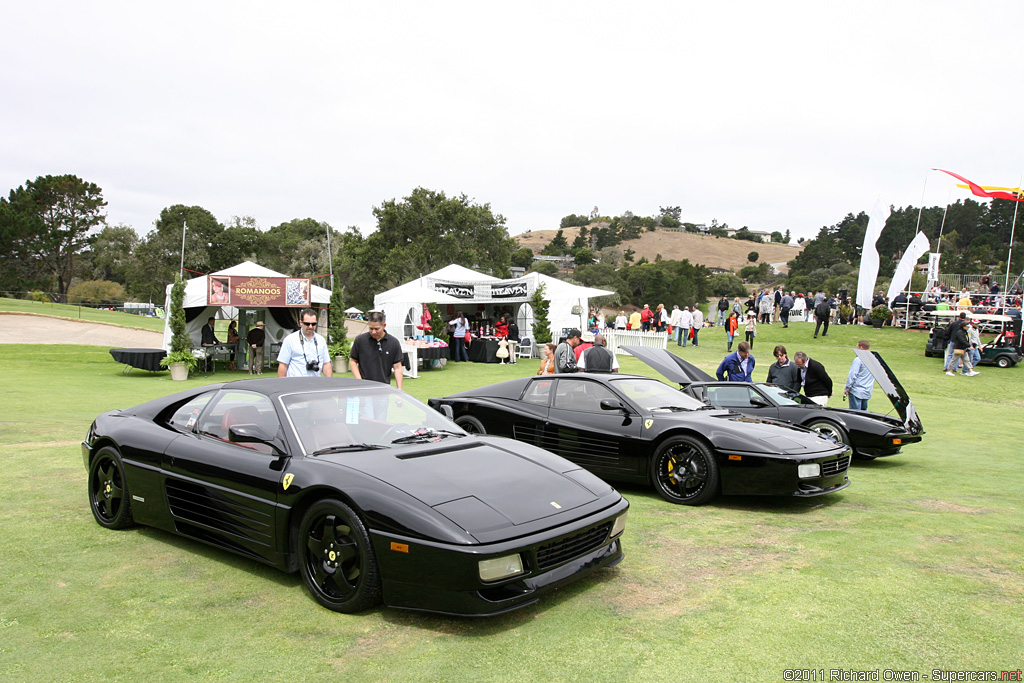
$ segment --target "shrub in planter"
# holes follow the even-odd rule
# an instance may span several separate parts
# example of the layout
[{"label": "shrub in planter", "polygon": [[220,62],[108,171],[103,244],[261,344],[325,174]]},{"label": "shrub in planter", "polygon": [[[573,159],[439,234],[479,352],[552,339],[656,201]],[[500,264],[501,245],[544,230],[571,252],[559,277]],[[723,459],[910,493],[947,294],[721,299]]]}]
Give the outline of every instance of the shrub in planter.
[{"label": "shrub in planter", "polygon": [[891,319],[892,315],[892,311],[885,305],[878,305],[871,309],[868,314],[868,318],[874,327],[880,327],[887,321]]}]

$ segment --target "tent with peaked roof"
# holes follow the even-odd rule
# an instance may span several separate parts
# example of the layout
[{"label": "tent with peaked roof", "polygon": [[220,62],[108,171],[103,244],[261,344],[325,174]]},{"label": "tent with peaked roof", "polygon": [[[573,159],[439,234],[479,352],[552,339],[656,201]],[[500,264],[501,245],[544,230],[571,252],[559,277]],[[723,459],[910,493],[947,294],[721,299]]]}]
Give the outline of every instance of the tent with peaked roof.
[{"label": "tent with peaked roof", "polygon": [[[201,277],[192,278],[186,282],[183,301],[186,317],[186,332],[192,340],[193,347],[200,347],[202,327],[210,317],[239,320],[239,334],[244,339],[249,329],[259,319],[264,320],[269,345],[277,342],[292,330],[298,329],[297,313],[302,309],[293,307],[254,306],[248,305],[243,309],[248,314],[240,316],[240,309],[233,306],[208,306],[208,277],[246,277],[287,278],[288,276],[250,261],[246,261],[229,268]],[[311,284],[309,295],[313,307],[328,307],[332,291]],[[163,348],[169,350],[171,337],[169,314],[165,320]],[[165,310],[170,312],[170,293],[172,285],[166,287],[166,299]]]},{"label": "tent with peaked roof", "polygon": [[412,336],[421,321],[423,303],[442,304],[447,311],[446,318],[453,317],[456,310],[463,310],[468,317],[495,322],[493,311],[498,308],[509,309],[516,315],[522,337],[532,337],[533,315],[529,302],[537,288],[543,284],[550,305],[548,315],[552,337],[557,339],[566,328],[585,327],[588,312],[589,298],[611,294],[611,291],[571,284],[539,273],[529,273],[519,278],[504,280],[454,264],[443,268],[377,295],[374,299],[374,309],[384,312],[392,334],[401,337]]}]

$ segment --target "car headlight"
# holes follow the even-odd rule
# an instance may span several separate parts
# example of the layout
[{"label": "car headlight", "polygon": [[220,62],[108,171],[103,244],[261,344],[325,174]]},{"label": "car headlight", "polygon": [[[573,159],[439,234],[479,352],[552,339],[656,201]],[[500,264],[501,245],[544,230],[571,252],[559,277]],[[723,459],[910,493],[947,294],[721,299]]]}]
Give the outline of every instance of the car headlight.
[{"label": "car headlight", "polygon": [[613,525],[610,535],[610,538],[614,538],[621,534],[624,531],[625,527],[626,518],[628,513],[624,513],[616,518]]},{"label": "car headlight", "polygon": [[798,465],[798,478],[808,478],[820,476],[821,470],[820,464],[814,463],[812,464],[804,464]]},{"label": "car headlight", "polygon": [[479,575],[481,580],[487,582],[499,580],[520,574],[524,572],[522,560],[519,554],[516,554],[502,557],[479,561]]}]

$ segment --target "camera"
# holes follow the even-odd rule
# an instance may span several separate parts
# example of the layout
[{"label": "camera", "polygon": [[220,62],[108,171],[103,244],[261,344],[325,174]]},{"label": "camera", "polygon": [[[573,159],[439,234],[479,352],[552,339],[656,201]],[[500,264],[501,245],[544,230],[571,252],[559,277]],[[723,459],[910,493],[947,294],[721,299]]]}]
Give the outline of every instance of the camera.
[{"label": "camera", "polygon": [[319,360],[308,360],[306,364],[306,369],[309,371],[318,372],[320,368]]}]

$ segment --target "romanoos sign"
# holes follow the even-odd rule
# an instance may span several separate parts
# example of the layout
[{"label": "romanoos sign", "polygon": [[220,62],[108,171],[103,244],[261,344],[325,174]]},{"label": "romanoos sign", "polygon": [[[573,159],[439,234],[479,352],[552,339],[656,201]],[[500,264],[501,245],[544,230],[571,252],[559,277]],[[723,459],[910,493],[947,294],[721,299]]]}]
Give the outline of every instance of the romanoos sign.
[{"label": "romanoos sign", "polygon": [[310,303],[311,282],[309,278],[259,277],[237,276],[208,276],[208,305],[214,306],[257,307],[308,307]]}]

